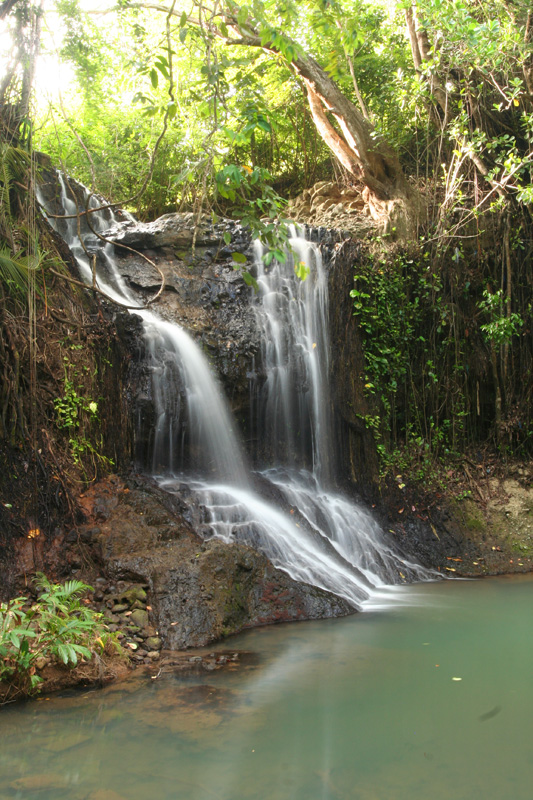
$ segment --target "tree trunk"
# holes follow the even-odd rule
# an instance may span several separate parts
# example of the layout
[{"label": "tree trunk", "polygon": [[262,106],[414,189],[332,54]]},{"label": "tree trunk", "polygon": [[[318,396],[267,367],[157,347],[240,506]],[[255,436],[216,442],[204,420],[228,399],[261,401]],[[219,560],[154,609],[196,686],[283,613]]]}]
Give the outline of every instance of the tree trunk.
[{"label": "tree trunk", "polygon": [[[353,178],[364,186],[363,197],[367,203],[372,217],[383,225],[383,232],[395,231],[398,236],[411,236],[415,234],[421,204],[419,196],[408,183],[396,154],[359,110],[342,92],[337,85],[314,59],[306,54],[300,54],[293,59],[290,65],[296,74],[300,76],[306,88],[313,121],[322,139],[335,156]],[[227,20],[239,34],[239,39],[224,37],[229,44],[257,47],[276,53],[280,52],[276,46],[269,43],[262,44],[259,35],[247,32],[244,36],[232,19]],[[336,129],[328,114],[334,118],[340,130]]]},{"label": "tree trunk", "polygon": [[[396,236],[408,237],[416,235],[418,220],[422,204],[419,194],[411,187],[404,174],[397,155],[359,110],[343,93],[322,67],[287,37],[283,37],[284,49],[269,41],[265,41],[249,23],[241,24],[237,18],[238,8],[233,2],[231,8],[217,2],[211,9],[211,17],[205,18],[206,6],[202,3],[200,17],[188,16],[188,22],[199,26],[210,35],[223,39],[227,44],[257,48],[283,56],[283,50],[289,45],[295,55],[286,62],[302,80],[306,88],[313,120],[319,134],[330,150],[362,189],[362,195],[374,220],[380,224],[384,233],[395,232]],[[164,13],[181,17],[181,12],[157,3],[145,2],[132,2],[127,6],[155,9]],[[214,23],[224,21],[228,31],[224,32]],[[330,117],[336,121],[338,130]]]}]

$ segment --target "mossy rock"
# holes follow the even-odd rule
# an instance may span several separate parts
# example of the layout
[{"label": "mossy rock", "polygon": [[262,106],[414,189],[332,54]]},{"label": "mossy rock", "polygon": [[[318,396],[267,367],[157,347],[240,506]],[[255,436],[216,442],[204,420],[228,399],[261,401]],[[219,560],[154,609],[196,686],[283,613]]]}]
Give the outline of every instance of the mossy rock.
[{"label": "mossy rock", "polygon": [[148,616],[148,612],[144,610],[140,609],[135,609],[132,613],[130,618],[134,625],[138,625],[141,629],[147,626],[149,621]]},{"label": "mossy rock", "polygon": [[147,599],[147,594],[144,588],[140,586],[133,586],[128,589],[120,594],[120,599],[122,602],[126,602],[131,606],[137,601],[145,602]]}]

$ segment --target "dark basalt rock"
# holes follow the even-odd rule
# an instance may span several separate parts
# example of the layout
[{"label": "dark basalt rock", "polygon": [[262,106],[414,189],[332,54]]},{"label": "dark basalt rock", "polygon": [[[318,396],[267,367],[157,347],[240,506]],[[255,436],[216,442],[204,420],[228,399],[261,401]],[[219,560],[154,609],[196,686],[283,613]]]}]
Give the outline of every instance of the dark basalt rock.
[{"label": "dark basalt rock", "polygon": [[[253,290],[245,284],[240,269],[236,269],[231,254],[238,251],[247,257],[246,269],[253,273],[254,269],[252,244],[249,232],[231,219],[214,222],[206,214],[199,219],[189,212],[166,215],[150,223],[122,222],[104,234],[113,242],[136,248],[138,253],[117,246],[116,254],[120,272],[132,289],[139,293],[140,304],[144,304],[161,285],[161,272],[165,279],[165,289],[153,307],[160,315],[181,325],[196,339],[213,364],[246,440],[251,443],[254,457],[262,459],[252,407],[257,405],[266,376],[262,373],[259,336],[253,305]],[[375,445],[362,420],[369,411],[363,391],[363,359],[359,334],[350,296],[353,268],[359,253],[359,244],[345,233],[335,230],[305,226],[306,236],[320,247],[330,278],[330,294],[336,299],[329,309],[332,346],[332,397],[337,447],[340,454],[339,482],[349,490],[355,486],[359,493],[373,495],[377,477],[377,463]],[[145,453],[149,450],[148,439],[152,424],[150,379],[148,375],[137,384],[137,418],[144,420],[137,453]],[[157,265],[157,269],[150,265],[143,255]]]},{"label": "dark basalt rock", "polygon": [[104,484],[93,488],[86,496],[87,510],[92,518],[90,523],[92,551],[111,582],[129,581],[147,586],[151,600],[151,620],[166,649],[179,649],[202,646],[250,627],[278,622],[335,617],[351,613],[355,610],[342,599],[317,588],[297,582],[275,567],[261,554],[242,544],[229,544],[214,539],[203,541],[185,518],[181,501],[176,495],[168,495],[146,480],[134,479],[125,486],[114,482],[110,488]]},{"label": "dark basalt rock", "polygon": [[[151,223],[123,222],[106,231],[104,236],[117,245],[115,254],[120,273],[132,290],[138,294],[140,305],[144,305],[160,287],[162,273],[165,281],[164,289],[152,308],[164,318],[177,323],[187,330],[207,354],[219,376],[234,412],[247,407],[249,395],[248,377],[259,349],[259,338],[251,299],[253,291],[245,282],[232,257],[233,252],[245,254],[248,260],[244,268],[253,272],[253,255],[250,236],[242,226],[227,219],[214,223],[208,215],[198,219],[191,213],[166,215]],[[149,401],[150,385],[147,379],[138,394]],[[228,233],[232,237],[229,245],[223,240]]]}]

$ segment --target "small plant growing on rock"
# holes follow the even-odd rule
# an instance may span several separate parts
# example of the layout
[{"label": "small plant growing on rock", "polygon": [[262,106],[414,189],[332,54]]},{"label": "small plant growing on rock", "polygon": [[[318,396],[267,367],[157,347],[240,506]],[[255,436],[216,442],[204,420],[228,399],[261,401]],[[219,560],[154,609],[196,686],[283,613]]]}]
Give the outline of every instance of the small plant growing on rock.
[{"label": "small plant growing on rock", "polygon": [[62,585],[52,583],[42,574],[37,574],[35,584],[40,593],[37,601],[33,603],[26,597],[18,597],[0,605],[0,682],[8,684],[13,690],[12,694],[29,695],[37,691],[42,680],[37,673],[38,666],[55,661],[74,668],[81,660],[89,660],[96,654],[103,653],[112,638],[102,621],[102,615],[87,607],[83,601],[83,595],[92,588],[79,580],[71,580]]}]

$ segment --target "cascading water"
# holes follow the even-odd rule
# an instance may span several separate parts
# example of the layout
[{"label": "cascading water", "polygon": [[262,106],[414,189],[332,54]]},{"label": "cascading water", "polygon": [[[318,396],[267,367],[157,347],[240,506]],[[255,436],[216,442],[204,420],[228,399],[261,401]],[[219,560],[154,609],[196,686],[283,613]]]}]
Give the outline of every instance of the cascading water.
[{"label": "cascading water", "polygon": [[[150,460],[146,466],[168,492],[178,492],[185,482],[203,513],[203,534],[246,543],[260,550],[293,578],[333,592],[359,608],[376,598],[387,585],[399,583],[401,578],[427,580],[434,576],[402,558],[385,540],[381,530],[367,511],[331,489],[334,475],[328,381],[327,278],[318,249],[293,232],[291,243],[293,255],[283,264],[274,262],[266,269],[259,244],[256,251],[259,291],[255,302],[259,327],[262,333],[263,361],[267,376],[258,401],[259,427],[270,442],[272,459],[266,469],[254,476],[247,466],[227,404],[201,350],[180,327],[147,310],[136,310],[143,320],[150,369],[155,417]],[[112,245],[101,243],[91,232],[79,231],[76,219],[54,223],[77,259],[83,280],[92,285],[94,272],[86,251],[99,246],[98,286],[113,299],[133,308],[139,304],[118,273]],[[93,211],[92,227],[100,233],[116,221],[112,214]],[[70,197],[63,176],[59,178],[65,215],[75,214],[78,206]],[[293,257],[303,264],[308,276],[303,282],[295,276]],[[275,502],[263,498],[264,493],[276,497]],[[96,207],[93,197],[88,207]],[[253,487],[259,482],[261,493]]]},{"label": "cascading water", "polygon": [[[188,447],[198,454],[194,464],[195,471],[204,476],[212,474],[226,481],[244,486],[247,482],[247,470],[233,430],[233,422],[220,388],[199,348],[183,329],[162,319],[147,309],[139,308],[139,301],[126,285],[117,267],[113,244],[98,239],[84,222],[82,216],[79,232],[77,217],[81,205],[72,198],[63,174],[58,172],[61,205],[66,219],[49,218],[52,225],[65,240],[76,259],[82,279],[90,286],[93,282],[93,270],[90,260],[90,253],[98,255],[96,266],[98,288],[112,299],[133,309],[143,320],[148,362],[152,377],[152,391],[155,410],[155,421],[152,439],[150,463],[145,465],[155,475],[168,473],[180,468],[184,460],[183,448],[179,444],[186,426]],[[119,221],[110,209],[91,213],[91,227],[100,234]],[[97,208],[101,203],[93,195],[89,201],[89,208]],[[38,191],[38,198],[44,209],[47,203]]]},{"label": "cascading water", "polygon": [[[270,461],[275,464],[284,463],[292,467],[309,465],[314,475],[324,483],[330,481],[332,464],[331,431],[327,385],[329,369],[328,312],[328,294],[327,277],[319,250],[292,229],[290,242],[292,253],[284,264],[273,261],[267,268],[263,259],[263,248],[260,242],[255,243],[256,265],[259,289],[256,307],[262,342],[262,358],[267,377],[260,395],[259,410],[259,426],[271,446]],[[303,281],[295,275],[294,264],[296,258],[306,277]]]}]

